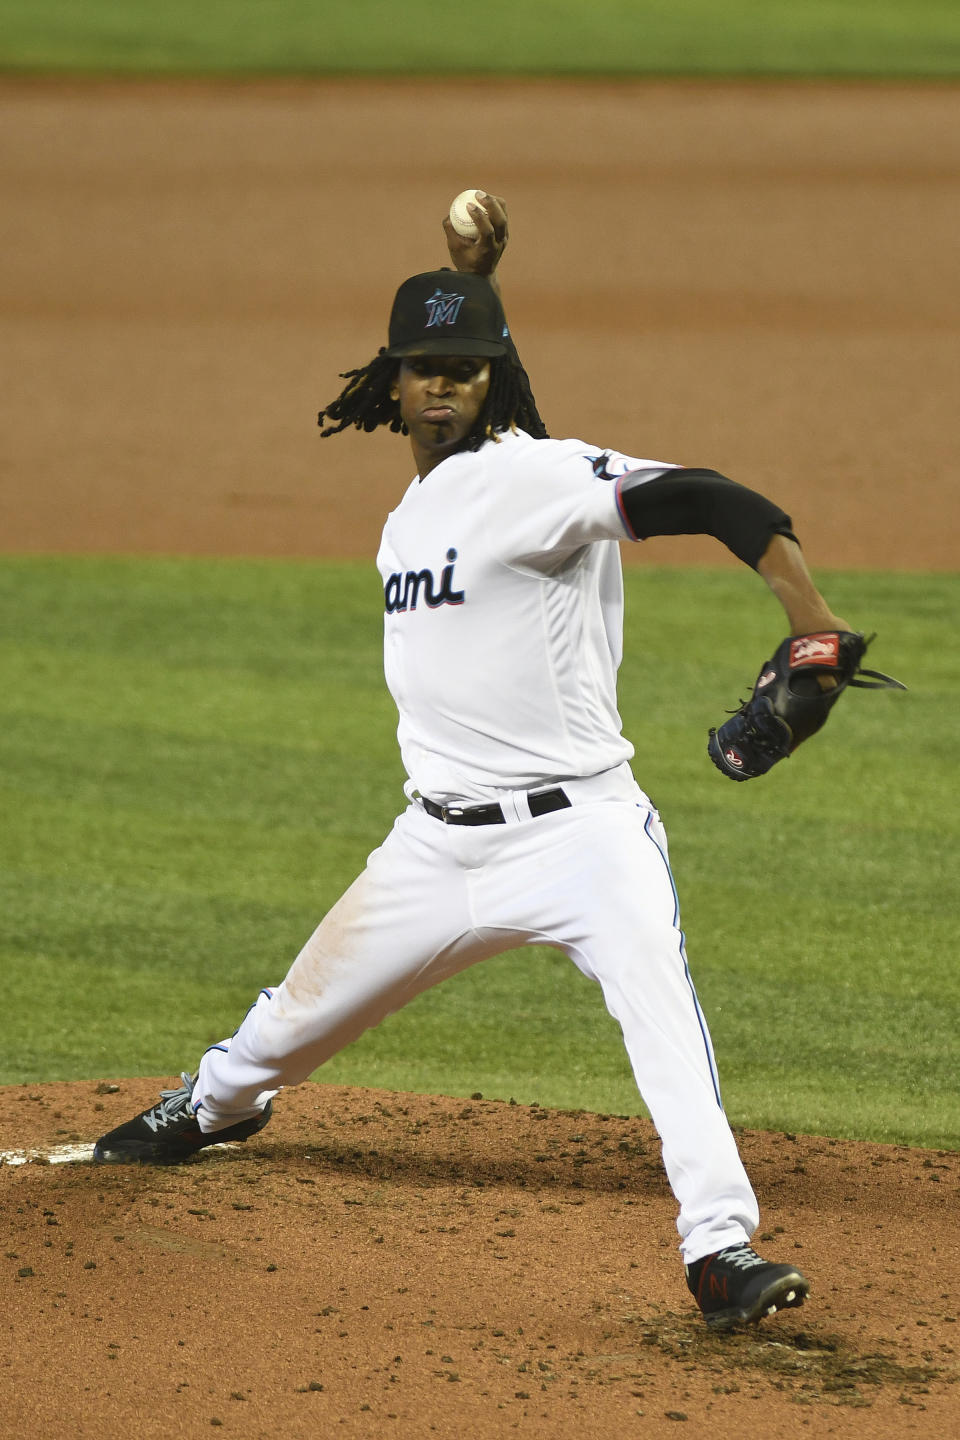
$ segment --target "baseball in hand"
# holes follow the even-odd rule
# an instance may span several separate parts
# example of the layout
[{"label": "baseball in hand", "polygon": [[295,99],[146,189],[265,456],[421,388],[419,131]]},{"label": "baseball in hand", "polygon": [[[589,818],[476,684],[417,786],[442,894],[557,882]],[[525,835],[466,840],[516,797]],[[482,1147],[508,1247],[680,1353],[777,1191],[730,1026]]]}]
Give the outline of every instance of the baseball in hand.
[{"label": "baseball in hand", "polygon": [[450,206],[449,217],[452,225],[457,234],[466,239],[477,239],[479,231],[467,207],[471,204],[481,204],[479,197],[485,193],[476,189],[467,189],[457,195]]}]

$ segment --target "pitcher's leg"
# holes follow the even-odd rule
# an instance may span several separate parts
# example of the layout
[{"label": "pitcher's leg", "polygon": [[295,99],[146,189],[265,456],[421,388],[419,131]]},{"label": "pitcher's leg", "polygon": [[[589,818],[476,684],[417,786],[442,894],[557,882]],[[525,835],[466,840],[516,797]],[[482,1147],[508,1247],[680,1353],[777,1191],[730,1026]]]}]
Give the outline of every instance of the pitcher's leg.
[{"label": "pitcher's leg", "polygon": [[678,904],[660,818],[651,812],[642,817],[642,832],[637,830],[631,866],[641,903],[637,913],[620,915],[619,934],[609,933],[597,965],[607,1007],[620,1024],[635,1077],[662,1141],[664,1165],[680,1207],[677,1225],[686,1262],[748,1240],[759,1222],[759,1209],[722,1105],[720,1086],[709,1031],[688,968]]},{"label": "pitcher's leg", "polygon": [[384,845],[370,857],[367,868],[325,917],[306,944],[279,988],[263,990],[233,1037],[209,1049],[202,1058],[192,1100],[202,1129],[208,1133],[240,1117],[257,1113],[280,1087],[299,1083],[353,1040],[428,987],[494,951],[470,932],[462,873],[449,857],[445,828],[415,809],[402,815]]},{"label": "pitcher's leg", "polygon": [[659,1133],[668,1177],[679,1204],[678,1229],[687,1262],[747,1239],[758,1223],[758,1207],[722,1106],[710,1037],[687,967],[677,902],[659,818],[644,804],[613,802],[572,808],[516,829],[515,849],[483,879],[489,897],[483,913],[503,916],[505,923],[523,915],[530,940],[554,944],[571,956],[582,972],[600,983],[609,1011],[619,1023],[637,1084]]}]

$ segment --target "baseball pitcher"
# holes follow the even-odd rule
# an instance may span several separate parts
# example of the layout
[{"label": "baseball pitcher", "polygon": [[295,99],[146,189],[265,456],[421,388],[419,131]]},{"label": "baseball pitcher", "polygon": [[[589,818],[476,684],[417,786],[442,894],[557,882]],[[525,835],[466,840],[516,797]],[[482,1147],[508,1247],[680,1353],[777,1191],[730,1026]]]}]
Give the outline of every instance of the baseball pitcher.
[{"label": "baseball pitcher", "polygon": [[322,436],[386,426],[407,438],[416,472],[384,526],[377,562],[383,583],[385,676],[397,708],[407,804],[364,870],[309,938],[279,986],[263,989],[235,1034],[210,1048],[153,1107],[99,1140],[94,1155],[102,1162],[183,1160],[213,1142],[246,1139],[266,1125],[279,1090],[303,1081],[352,1040],[432,985],[499,952],[527,945],[555,946],[600,988],[622,1034],[636,1082],[661,1138],[664,1165],[678,1205],[677,1223],[687,1283],[708,1324],[724,1328],[803,1303],[810,1287],[794,1265],[763,1260],[750,1245],[759,1210],[725,1115],[709,1031],[692,980],[663,824],[630,767],[634,749],[622,730],[615,693],[624,624],[620,544],[679,532],[711,535],[757,572],[783,608],[790,637],[761,671],[752,700],[709,737],[709,755],[724,773],[739,780],[760,775],[819,727],[846,685],[856,683],[866,641],[828,607],[807,570],[788,515],[769,499],[709,469],[684,468],[576,438],[549,438],[508,329],[495,275],[508,235],[504,201],[483,193],[471,208],[477,235],[466,239],[444,222],[451,268],[413,275],[396,291],[385,344],[367,365],[344,374],[345,388],[321,413]]}]

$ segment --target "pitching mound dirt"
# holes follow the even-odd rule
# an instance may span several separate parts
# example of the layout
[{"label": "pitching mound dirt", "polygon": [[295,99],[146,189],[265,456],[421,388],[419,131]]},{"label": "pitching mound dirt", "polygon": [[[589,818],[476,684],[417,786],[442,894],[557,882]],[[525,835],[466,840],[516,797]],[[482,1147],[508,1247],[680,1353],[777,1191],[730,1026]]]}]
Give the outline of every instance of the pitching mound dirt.
[{"label": "pitching mound dirt", "polygon": [[[304,1085],[281,1096],[271,1125],[248,1145],[210,1150],[183,1168],[115,1167],[34,1161],[0,1168],[7,1340],[0,1368],[0,1404],[16,1435],[195,1437],[217,1427],[245,1437],[387,1435],[594,1437],[671,1433],[676,1424],[714,1437],[844,1435],[946,1437],[960,1430],[957,1306],[959,1157],[951,1154],[746,1131],[738,1137],[762,1204],[761,1249],[800,1265],[812,1284],[809,1304],[739,1333],[713,1336],[702,1323],[685,1289],[676,1251],[674,1210],[651,1125],[644,1120],[469,1100]],[[0,1092],[0,1134],[45,1150],[87,1142],[152,1101],[165,1079],[8,1088]]]}]

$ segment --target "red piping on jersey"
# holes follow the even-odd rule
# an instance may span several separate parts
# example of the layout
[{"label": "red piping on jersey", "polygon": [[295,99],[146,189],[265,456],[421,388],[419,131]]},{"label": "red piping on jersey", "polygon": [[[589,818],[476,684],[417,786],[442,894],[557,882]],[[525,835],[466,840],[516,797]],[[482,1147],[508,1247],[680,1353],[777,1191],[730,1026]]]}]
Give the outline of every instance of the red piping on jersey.
[{"label": "red piping on jersey", "polygon": [[[628,477],[625,475],[618,478],[615,483],[615,498],[618,511],[621,521],[630,539],[636,541],[640,538],[635,532],[626,513],[621,494],[623,480]],[[627,472],[628,475],[636,472]]]}]

